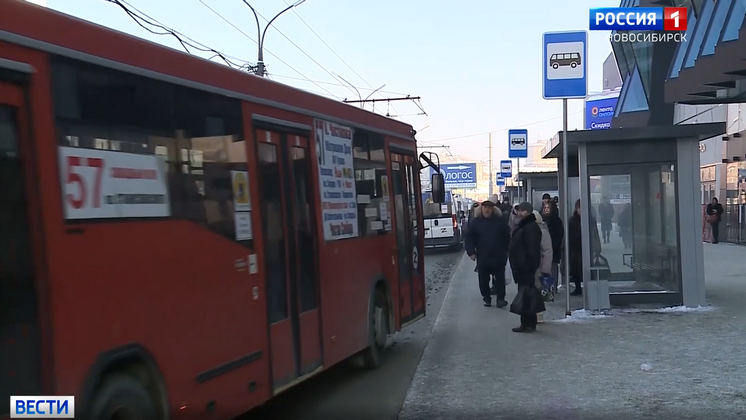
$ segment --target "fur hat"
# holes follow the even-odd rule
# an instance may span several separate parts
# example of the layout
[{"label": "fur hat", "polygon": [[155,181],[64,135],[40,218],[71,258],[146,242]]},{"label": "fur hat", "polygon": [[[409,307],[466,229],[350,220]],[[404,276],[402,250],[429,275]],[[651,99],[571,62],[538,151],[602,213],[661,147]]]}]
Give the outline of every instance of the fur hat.
[{"label": "fur hat", "polygon": [[536,220],[537,223],[541,224],[543,221],[543,219],[539,211],[535,210],[533,210],[533,215],[535,216]]}]

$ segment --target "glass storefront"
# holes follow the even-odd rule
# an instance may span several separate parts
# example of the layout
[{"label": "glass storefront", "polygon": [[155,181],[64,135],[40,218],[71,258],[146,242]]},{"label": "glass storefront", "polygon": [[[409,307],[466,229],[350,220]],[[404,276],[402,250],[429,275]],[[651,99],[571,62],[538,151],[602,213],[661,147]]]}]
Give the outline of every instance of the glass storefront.
[{"label": "glass storefront", "polygon": [[674,164],[646,164],[642,165],[602,165],[588,167],[590,200],[599,238],[590,238],[601,243],[601,256],[590,255],[592,279],[608,280],[610,294],[651,293],[681,293],[678,226],[676,222],[676,176]]}]

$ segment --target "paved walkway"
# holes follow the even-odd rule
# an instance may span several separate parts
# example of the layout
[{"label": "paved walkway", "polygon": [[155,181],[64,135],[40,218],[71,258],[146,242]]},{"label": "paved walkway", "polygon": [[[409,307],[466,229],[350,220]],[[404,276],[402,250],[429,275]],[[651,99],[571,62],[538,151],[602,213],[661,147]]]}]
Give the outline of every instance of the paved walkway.
[{"label": "paved walkway", "polygon": [[[669,416],[678,420],[711,418],[728,419],[746,419],[746,248],[727,244],[704,244],[709,307],[696,311],[613,312],[611,316],[587,318],[580,312],[564,320],[564,300],[561,296],[549,308],[546,321],[535,334],[516,334],[509,330],[518,324],[518,317],[503,309],[482,307],[472,263],[464,257],[450,288],[400,414],[399,420],[444,419],[628,420]],[[573,307],[583,307],[580,299],[574,298]],[[515,286],[509,286],[509,301],[515,293]]]}]

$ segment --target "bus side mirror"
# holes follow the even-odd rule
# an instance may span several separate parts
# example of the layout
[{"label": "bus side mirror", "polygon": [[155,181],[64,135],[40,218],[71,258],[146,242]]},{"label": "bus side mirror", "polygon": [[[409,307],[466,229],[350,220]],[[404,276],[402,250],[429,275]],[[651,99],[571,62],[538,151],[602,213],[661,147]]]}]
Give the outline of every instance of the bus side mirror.
[{"label": "bus side mirror", "polygon": [[445,202],[445,191],[444,178],[443,174],[439,173],[433,173],[431,177],[431,190],[432,198],[434,203],[440,204]]}]

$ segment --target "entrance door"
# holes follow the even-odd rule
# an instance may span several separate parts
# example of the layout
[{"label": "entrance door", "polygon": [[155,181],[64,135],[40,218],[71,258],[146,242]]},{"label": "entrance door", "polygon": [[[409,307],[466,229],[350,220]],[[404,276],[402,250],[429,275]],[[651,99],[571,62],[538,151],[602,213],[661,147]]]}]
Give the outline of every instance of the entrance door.
[{"label": "entrance door", "polygon": [[392,186],[394,197],[395,216],[399,274],[399,310],[400,322],[403,326],[425,315],[425,293],[423,261],[423,248],[420,236],[420,227],[419,222],[422,218],[419,208],[420,198],[417,194],[419,182],[415,166],[416,162],[413,156],[399,154],[391,152]]},{"label": "entrance door", "polygon": [[39,310],[34,271],[34,255],[32,250],[25,179],[29,176],[27,164],[28,138],[23,89],[19,86],[8,84],[0,81],[0,397],[0,418],[10,412],[8,395],[37,395],[41,393],[39,323]]},{"label": "entrance door", "polygon": [[260,190],[262,195],[261,212],[267,282],[267,299],[269,323],[273,389],[275,393],[279,393],[304,376],[314,372],[322,366],[321,330],[318,292],[319,288],[317,262],[317,239],[315,204],[316,189],[313,183],[312,165],[308,137],[304,136],[260,129],[257,133]]}]

